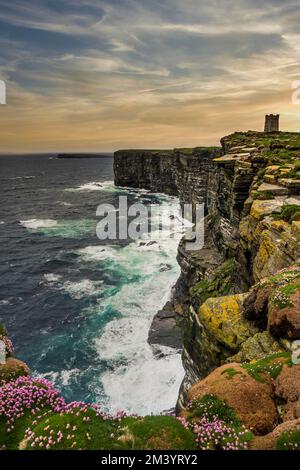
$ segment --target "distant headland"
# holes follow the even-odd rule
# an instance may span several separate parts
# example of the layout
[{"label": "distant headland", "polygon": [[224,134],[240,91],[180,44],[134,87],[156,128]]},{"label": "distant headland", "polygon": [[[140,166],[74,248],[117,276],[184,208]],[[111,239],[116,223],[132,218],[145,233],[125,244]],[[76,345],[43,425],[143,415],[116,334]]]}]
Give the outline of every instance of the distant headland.
[{"label": "distant headland", "polygon": [[113,155],[113,153],[105,153],[101,154],[97,153],[59,153],[58,155],[57,153],[57,158],[68,159],[80,159],[99,158],[112,157]]}]

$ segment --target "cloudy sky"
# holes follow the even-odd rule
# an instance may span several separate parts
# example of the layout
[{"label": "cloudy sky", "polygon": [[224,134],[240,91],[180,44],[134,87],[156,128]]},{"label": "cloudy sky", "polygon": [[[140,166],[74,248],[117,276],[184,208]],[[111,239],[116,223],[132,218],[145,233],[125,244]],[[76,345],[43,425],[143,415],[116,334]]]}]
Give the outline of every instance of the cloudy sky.
[{"label": "cloudy sky", "polygon": [[300,79],[300,2],[290,0],[47,0],[0,0],[0,79],[7,83],[7,105],[0,105],[0,152],[77,151],[110,151],[121,148],[136,147],[162,148],[217,144],[221,136],[236,130],[262,129],[264,113],[275,112],[281,114],[282,130],[300,130],[300,105],[292,104],[292,82]]}]

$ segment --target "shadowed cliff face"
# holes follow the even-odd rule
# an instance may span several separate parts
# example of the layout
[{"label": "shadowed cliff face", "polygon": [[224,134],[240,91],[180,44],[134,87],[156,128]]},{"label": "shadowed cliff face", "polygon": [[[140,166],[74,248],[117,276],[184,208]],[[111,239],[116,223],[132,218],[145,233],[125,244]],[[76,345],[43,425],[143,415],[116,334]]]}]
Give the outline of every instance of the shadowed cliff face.
[{"label": "shadowed cliff face", "polygon": [[155,151],[143,150],[131,150],[119,151],[114,154],[114,160],[115,184],[121,186],[128,186],[148,189],[154,192],[162,192],[167,194],[179,196],[181,204],[188,203],[201,203],[207,201],[208,185],[208,174],[213,169],[212,159],[221,155],[221,148],[197,148],[193,149],[182,149]]},{"label": "shadowed cliff face", "polygon": [[[186,251],[183,238],[178,249],[178,259],[181,269],[181,276],[177,283],[173,299],[173,311],[179,312],[184,331],[183,358],[186,375],[180,394],[180,405],[184,404],[186,388],[193,383],[242,350],[243,362],[248,360],[242,345],[261,332],[243,314],[243,302],[233,295],[247,292],[253,284],[294,263],[300,256],[300,177],[299,173],[300,133],[278,133],[268,134],[256,132],[234,133],[222,139],[222,149],[179,149],[171,151],[120,151],[115,154],[115,184],[140,187],[179,196],[181,203],[205,203],[205,246],[199,251]],[[277,350],[273,340],[266,330],[263,337],[257,337],[257,350],[266,353]],[[221,318],[216,328],[212,328],[216,315]]]}]

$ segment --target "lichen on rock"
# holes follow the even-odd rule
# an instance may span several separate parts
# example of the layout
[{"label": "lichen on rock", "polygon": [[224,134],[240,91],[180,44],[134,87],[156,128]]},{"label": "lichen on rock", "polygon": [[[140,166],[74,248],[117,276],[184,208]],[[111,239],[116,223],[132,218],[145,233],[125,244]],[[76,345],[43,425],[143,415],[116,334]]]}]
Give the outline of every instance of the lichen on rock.
[{"label": "lichen on rock", "polygon": [[257,332],[257,329],[249,322],[244,318],[243,311],[243,302],[245,298],[244,294],[236,294],[238,295],[227,296],[216,298],[210,298],[203,304],[201,306],[198,313],[200,320],[211,334],[221,343],[225,346],[234,351],[237,351],[243,342]]}]

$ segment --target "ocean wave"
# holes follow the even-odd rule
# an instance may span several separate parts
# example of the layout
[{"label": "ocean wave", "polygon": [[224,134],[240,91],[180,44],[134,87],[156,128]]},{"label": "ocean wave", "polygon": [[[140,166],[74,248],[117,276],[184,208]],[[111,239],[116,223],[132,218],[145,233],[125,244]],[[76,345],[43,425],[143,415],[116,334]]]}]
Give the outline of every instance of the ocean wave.
[{"label": "ocean wave", "polygon": [[73,205],[71,203],[63,201],[58,201],[59,204],[66,207],[70,207]]},{"label": "ocean wave", "polygon": [[59,371],[52,371],[44,373],[33,372],[33,376],[40,377],[41,377],[50,381],[58,388],[62,387],[61,386],[65,387],[69,385],[72,380],[76,380],[77,376],[79,376],[81,371],[77,368],[72,368],[74,369],[67,370],[67,369]]},{"label": "ocean wave", "polygon": [[85,237],[90,236],[96,233],[96,227],[97,221],[92,219],[62,220],[57,221],[50,219],[31,219],[29,220],[24,220],[20,221],[20,224],[29,230],[40,232],[47,236],[52,236],[66,238],[81,238]]},{"label": "ocean wave", "polygon": [[50,219],[30,219],[28,220],[21,220],[20,223],[24,228],[35,230],[39,229],[56,227],[58,224],[58,222],[54,220]]},{"label": "ocean wave", "polygon": [[[178,200],[164,195],[161,202],[155,193],[153,216],[160,216],[161,236],[158,240],[153,240],[153,235],[125,244],[93,245],[94,241],[82,242],[68,245],[68,250],[61,258],[61,264],[54,263],[54,258],[47,266],[43,281],[45,288],[55,300],[65,293],[62,309],[68,310],[68,301],[75,308],[84,308],[88,313],[75,333],[63,326],[57,335],[53,329],[43,336],[44,346],[32,368],[52,371],[44,374],[65,392],[77,398],[87,396],[113,411],[124,409],[129,412],[144,414],[159,413],[175,406],[179,388],[184,374],[179,351],[171,348],[160,348],[161,354],[155,354],[148,343],[148,334],[152,319],[170,297],[171,290],[179,275],[179,267],[176,262],[178,240],[167,237],[170,220],[169,208],[178,208]],[[21,222],[29,231],[36,231],[48,236],[57,236],[83,238],[82,234],[95,232],[96,220],[81,219],[77,220],[29,219]],[[142,201],[151,202],[151,192],[141,189],[116,188],[112,181],[93,182],[66,190],[80,192],[72,195],[72,202],[77,198],[82,199],[81,191],[100,191],[117,192],[124,191]],[[96,271],[106,282],[92,280],[98,278]],[[55,199],[64,205],[61,194]],[[66,259],[70,264],[64,270],[63,263]],[[69,275],[77,269],[76,278]],[[85,355],[89,354],[87,368]],[[83,302],[76,299],[88,299]]]},{"label": "ocean wave", "polygon": [[70,192],[87,191],[85,192],[98,191],[106,191],[113,192],[118,190],[118,188],[113,184],[115,183],[111,180],[107,180],[109,181],[93,182],[95,181],[86,183],[74,188],[69,188],[65,189],[65,191]]},{"label": "ocean wave", "polygon": [[104,282],[102,281],[92,281],[88,279],[83,279],[83,280],[76,282],[67,281],[63,283],[62,289],[66,291],[71,297],[78,300],[79,299],[84,298],[88,296],[93,296],[98,295],[104,291],[105,287],[103,286]]},{"label": "ocean wave", "polygon": [[[95,342],[98,355],[100,359],[111,361],[125,360],[127,364],[140,355],[141,349],[144,345],[143,343],[147,340],[149,328],[149,322],[137,314],[134,317],[117,319],[112,321],[107,324],[102,335]],[[134,306],[131,304],[130,308],[134,309]],[[140,310],[136,306],[135,310]]]},{"label": "ocean wave", "polygon": [[100,261],[108,259],[118,259],[120,260],[122,258],[119,253],[118,248],[114,248],[109,246],[100,246],[96,245],[94,246],[88,246],[84,248],[78,250],[77,253],[81,256],[84,261]]},{"label": "ocean wave", "polygon": [[[156,355],[148,343],[148,333],[154,314],[169,300],[171,289],[177,279],[179,272],[179,268],[175,261],[178,241],[174,240],[163,245],[163,249],[158,251],[138,250],[138,243],[134,242],[121,249],[122,260],[118,259],[115,263],[120,273],[127,270],[138,275],[134,282],[127,282],[113,295],[101,301],[101,311],[111,311],[118,312],[123,316],[107,323],[98,338],[95,338],[95,349],[100,360],[108,361],[109,369],[101,378],[105,393],[108,398],[106,405],[112,413],[119,409],[124,409],[128,412],[134,412],[144,415],[150,413],[158,413],[171,408],[175,406],[179,388],[184,374],[180,354],[177,350],[170,348],[160,348],[161,355]],[[167,261],[168,269],[160,269]],[[164,293],[162,296],[162,284]]]},{"label": "ocean wave", "polygon": [[78,300],[84,298],[101,294],[105,289],[104,285],[104,281],[93,281],[89,279],[83,279],[79,281],[69,281],[62,282],[62,276],[57,274],[49,273],[44,275],[45,280],[53,287],[54,287],[58,290],[67,292],[73,299]]},{"label": "ocean wave", "polygon": [[136,413],[141,415],[158,414],[174,407],[178,396],[178,391],[184,376],[184,373],[181,362],[181,356],[178,354],[170,354],[163,358],[159,359],[154,358],[151,351],[147,355],[142,355],[126,369],[122,366],[113,371],[113,373],[107,372],[102,376],[102,380],[105,392],[109,397],[109,412],[115,412],[121,409],[131,413]]},{"label": "ocean wave", "polygon": [[59,281],[63,277],[60,275],[52,273],[47,273],[49,274],[44,274],[44,277],[47,282],[51,283],[55,283]]}]

